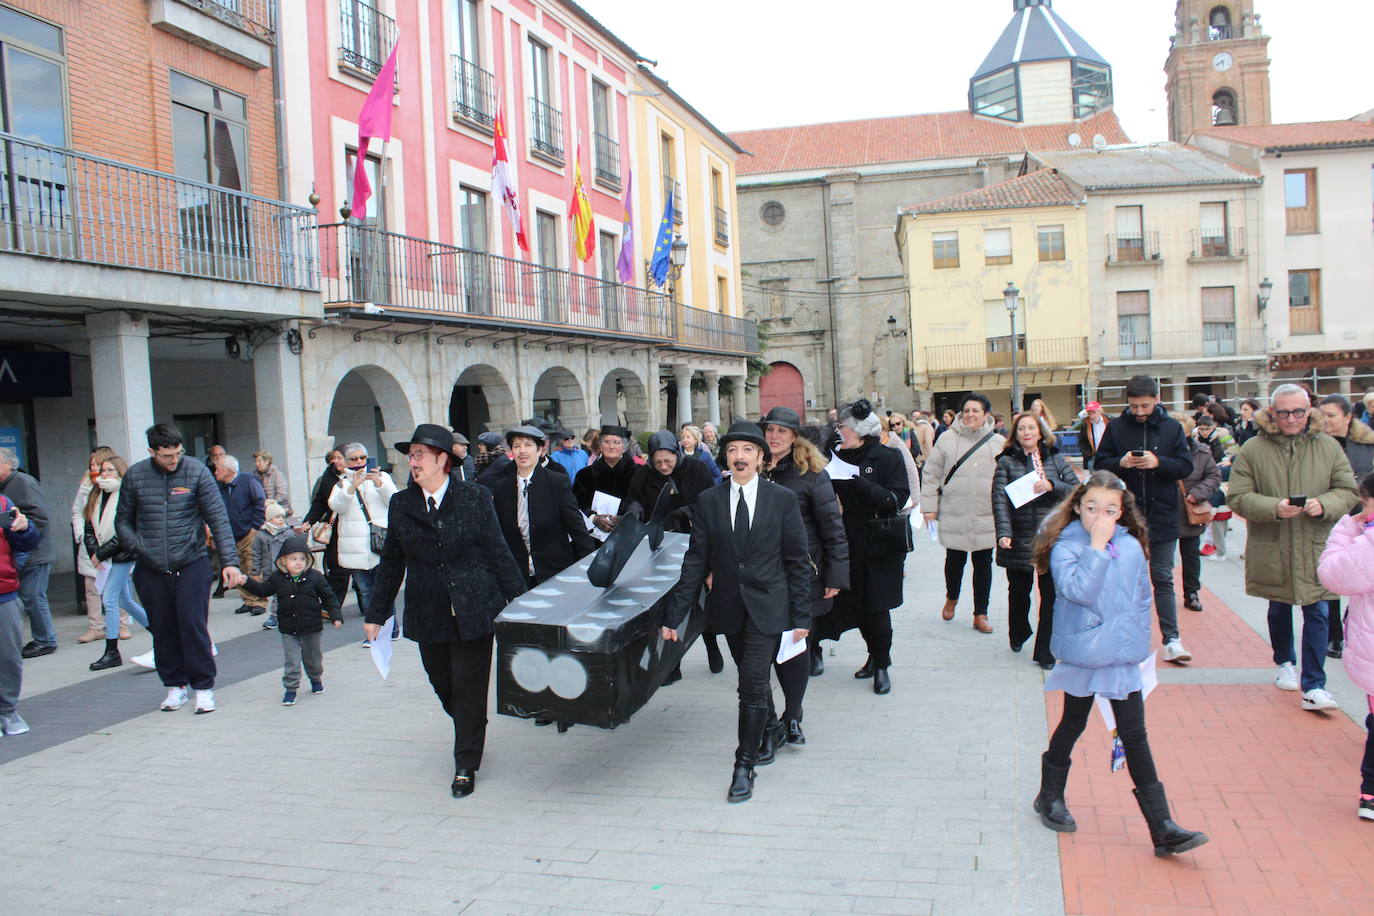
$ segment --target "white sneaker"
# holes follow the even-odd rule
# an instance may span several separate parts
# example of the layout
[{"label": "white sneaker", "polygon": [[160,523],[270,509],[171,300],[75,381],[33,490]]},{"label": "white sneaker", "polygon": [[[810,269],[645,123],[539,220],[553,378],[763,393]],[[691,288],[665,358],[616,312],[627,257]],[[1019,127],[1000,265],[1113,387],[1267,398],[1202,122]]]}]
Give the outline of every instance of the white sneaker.
[{"label": "white sneaker", "polygon": [[1301,704],[1305,710],[1312,711],[1339,709],[1339,705],[1333,696],[1323,688],[1317,688],[1304,692]]},{"label": "white sneaker", "polygon": [[1224,562],[1227,558],[1225,554],[1215,553],[1217,554],[1208,555],[1203,557],[1204,560],[1215,562]]},{"label": "white sneaker", "polygon": [[212,657],[217,657],[219,653],[216,644],[212,642]]},{"label": "white sneaker", "polygon": [[1293,662],[1278,665],[1275,683],[1279,690],[1294,691],[1299,690],[1299,680],[1297,671]]},{"label": "white sneaker", "polygon": [[169,688],[168,693],[161,706],[161,711],[175,711],[180,709],[188,701],[189,695],[187,688],[183,686]]},{"label": "white sneaker", "polygon": [[1192,656],[1184,647],[1178,639],[1172,639],[1165,643],[1163,649],[1163,657],[1165,661],[1172,662],[1186,662],[1191,660]]},{"label": "white sneaker", "polygon": [[149,650],[146,654],[129,658],[131,663],[138,666],[154,670],[155,666],[154,650]]},{"label": "white sneaker", "polygon": [[196,690],[195,707],[195,713],[196,715],[214,712],[216,707],[213,690],[208,689],[204,690]]}]

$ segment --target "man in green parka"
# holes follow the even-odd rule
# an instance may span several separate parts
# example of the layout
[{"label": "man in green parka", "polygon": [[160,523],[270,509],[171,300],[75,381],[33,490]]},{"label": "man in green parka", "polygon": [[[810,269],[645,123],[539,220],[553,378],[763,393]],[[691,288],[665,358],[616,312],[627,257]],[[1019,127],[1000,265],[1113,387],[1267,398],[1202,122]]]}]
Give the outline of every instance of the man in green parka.
[{"label": "man in green parka", "polygon": [[1359,501],[1350,464],[1338,441],[1322,432],[1322,414],[1312,406],[1307,391],[1292,383],[1275,388],[1270,407],[1254,416],[1260,433],[1244,444],[1234,458],[1227,503],[1249,524],[1245,561],[1247,594],[1268,600],[1268,623],[1274,662],[1278,665],[1275,685],[1284,690],[1300,689],[1293,640],[1292,605],[1303,606],[1301,686],[1303,709],[1314,711],[1339,708],[1325,686],[1324,665],[1328,633],[1328,600],[1336,597],[1320,584],[1316,568],[1331,527]]}]

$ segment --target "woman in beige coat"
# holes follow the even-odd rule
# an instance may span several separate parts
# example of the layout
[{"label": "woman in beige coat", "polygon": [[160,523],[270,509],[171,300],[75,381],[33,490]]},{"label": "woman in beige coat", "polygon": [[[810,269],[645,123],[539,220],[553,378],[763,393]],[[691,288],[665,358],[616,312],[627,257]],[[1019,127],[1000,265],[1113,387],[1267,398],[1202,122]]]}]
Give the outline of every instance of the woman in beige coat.
[{"label": "woman in beige coat", "polygon": [[971,393],[964,398],[959,417],[948,433],[937,439],[923,468],[921,504],[927,525],[936,524],[941,545],[946,549],[945,571],[946,597],[941,618],[951,621],[959,598],[966,561],[972,555],[974,595],[973,627],[985,635],[994,632],[987,620],[992,580],[992,565],[996,536],[990,492],[998,458],[1005,442],[1004,437],[995,433],[990,402],[983,394]]}]

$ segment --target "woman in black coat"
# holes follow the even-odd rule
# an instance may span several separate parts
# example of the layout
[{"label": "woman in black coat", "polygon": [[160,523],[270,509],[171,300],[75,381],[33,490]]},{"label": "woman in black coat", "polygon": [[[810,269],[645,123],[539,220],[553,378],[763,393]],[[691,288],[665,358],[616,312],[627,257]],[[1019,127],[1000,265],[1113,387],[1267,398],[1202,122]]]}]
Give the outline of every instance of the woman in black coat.
[{"label": "woman in black coat", "polygon": [[[664,530],[685,533],[691,530],[691,510],[701,493],[715,485],[710,470],[703,460],[688,458],[682,450],[676,436],[670,431],[664,430],[651,434],[648,445],[647,463],[636,467],[619,511],[620,515],[637,514],[646,523],[652,521],[657,509],[657,516],[667,520]],[[675,491],[660,499],[660,495],[671,480]]]},{"label": "woman in black coat", "polygon": [[[1043,522],[1078,485],[1078,476],[1056,446],[1055,438],[1032,413],[1022,412],[1013,419],[1012,433],[997,461],[992,488],[992,505],[997,538],[996,563],[1006,569],[1009,601],[1009,641],[1013,652],[1019,652],[1032,633],[1029,618],[1032,588],[1036,575],[1033,558],[1033,544]],[[1054,659],[1049,648],[1055,593],[1052,577],[1046,572],[1039,575],[1040,607],[1033,658],[1045,670],[1054,666]],[[1038,477],[1033,486],[1036,497],[1015,507],[1007,493],[1007,485],[1032,473]]]},{"label": "woman in black coat", "polygon": [[869,659],[854,675],[861,679],[872,678],[874,693],[887,694],[892,689],[888,671],[891,661],[892,629],[890,610],[902,604],[906,552],[888,552],[871,543],[867,527],[871,519],[896,516],[911,496],[905,464],[900,454],[881,443],[881,421],[867,400],[861,400],[840,410],[841,444],[833,456],[859,469],[853,478],[831,480],[840,503],[849,552],[850,587],[836,597],[833,611],[817,622],[818,638],[837,639],[846,630],[858,626],[869,649]]},{"label": "woman in black coat", "polygon": [[[830,613],[834,597],[849,584],[849,550],[839,506],[831,480],[825,472],[826,460],[816,447],[800,435],[800,417],[793,409],[775,406],[761,421],[770,454],[765,477],[795,492],[807,536],[808,550],[814,574],[811,599],[813,622]],[[803,698],[809,677],[823,673],[823,663],[817,640],[813,638],[809,651],[775,666],[786,703],[781,722],[782,736],[786,743],[800,746],[807,743],[801,727]]]},{"label": "woman in black coat", "polygon": [[453,721],[455,774],[450,790],[456,799],[472,794],[483,751],[495,619],[505,605],[525,591],[525,582],[502,535],[490,493],[480,484],[463,482],[453,470],[452,435],[445,427],[422,423],[408,442],[396,443],[396,450],[408,456],[413,482],[389,501],[387,541],[377,569],[372,600],[368,603],[365,627],[369,640],[376,640],[381,625],[390,617],[403,577],[406,585],[403,634],[418,643],[422,663],[438,698]]},{"label": "woman in black coat", "polygon": [[[328,504],[329,497],[345,473],[343,452],[338,449],[331,449],[325,457],[326,465],[313,490],[309,510],[302,520],[299,530],[308,534],[311,527],[320,522],[332,521],[333,513]],[[346,596],[350,574],[339,565],[337,539],[331,536],[325,545],[323,571],[330,586],[341,603]]]}]

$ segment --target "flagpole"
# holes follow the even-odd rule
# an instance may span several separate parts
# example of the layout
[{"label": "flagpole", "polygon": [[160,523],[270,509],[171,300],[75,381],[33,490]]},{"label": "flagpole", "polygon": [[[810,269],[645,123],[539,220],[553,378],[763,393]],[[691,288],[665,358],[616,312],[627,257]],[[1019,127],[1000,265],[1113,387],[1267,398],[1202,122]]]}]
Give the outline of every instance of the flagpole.
[{"label": "flagpole", "polygon": [[[384,276],[389,266],[388,251],[383,239],[387,230],[387,211],[388,207],[387,192],[388,183],[387,174],[387,154],[389,143],[389,132],[382,145],[379,166],[379,183],[378,230],[374,233],[376,250],[373,261],[375,267],[379,262]],[[378,297],[376,293],[385,291],[385,280],[374,276],[372,299],[374,303]]]}]

